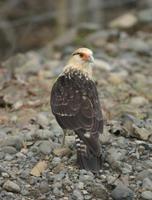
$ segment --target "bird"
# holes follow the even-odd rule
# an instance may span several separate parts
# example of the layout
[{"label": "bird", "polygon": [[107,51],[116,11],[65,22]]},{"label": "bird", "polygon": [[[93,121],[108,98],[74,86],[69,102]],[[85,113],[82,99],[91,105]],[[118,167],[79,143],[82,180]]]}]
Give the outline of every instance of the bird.
[{"label": "bird", "polygon": [[75,138],[77,153],[77,163],[80,169],[83,169],[94,172],[99,172],[102,166],[102,153],[100,144],[99,139],[100,134],[102,134],[103,130],[103,119],[101,107],[96,86],[93,77],[92,69],[94,64],[94,59],[92,50],[82,47],[74,51],[70,57],[62,72],[58,77],[53,85],[51,92],[50,104],[52,112],[61,128],[62,128],[64,133],[63,144],[64,144],[65,137],[67,130],[73,130],[76,136]]}]

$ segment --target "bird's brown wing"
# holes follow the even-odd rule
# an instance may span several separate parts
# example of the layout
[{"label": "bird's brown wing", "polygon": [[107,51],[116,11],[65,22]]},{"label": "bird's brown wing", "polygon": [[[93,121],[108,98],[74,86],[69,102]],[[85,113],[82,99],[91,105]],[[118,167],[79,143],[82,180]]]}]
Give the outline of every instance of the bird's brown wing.
[{"label": "bird's brown wing", "polygon": [[67,129],[76,130],[82,129],[86,132],[93,133],[102,132],[102,116],[98,97],[96,87],[93,81],[91,80],[87,80],[85,76],[81,75],[80,77],[78,74],[72,73],[74,74],[69,74],[60,76],[55,83],[52,89],[51,96],[51,105],[52,111],[56,118],[59,124],[63,129]]}]

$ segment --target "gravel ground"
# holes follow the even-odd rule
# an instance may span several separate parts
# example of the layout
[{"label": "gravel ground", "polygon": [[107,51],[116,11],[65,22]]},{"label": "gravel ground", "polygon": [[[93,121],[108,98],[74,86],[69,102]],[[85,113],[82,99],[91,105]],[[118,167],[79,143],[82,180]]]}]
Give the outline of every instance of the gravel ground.
[{"label": "gravel ground", "polygon": [[94,70],[95,80],[97,84],[103,110],[105,122],[104,131],[100,138],[103,154],[103,167],[97,175],[85,170],[79,170],[76,164],[75,136],[71,131],[67,134],[65,147],[61,147],[63,133],[51,113],[49,103],[49,99],[51,87],[56,77],[61,71],[65,61],[70,52],[77,47],[77,39],[63,48],[63,41],[60,47],[50,49],[49,58],[43,51],[37,52],[29,52],[25,54],[18,54],[3,63],[4,68],[0,68],[0,174],[0,199],[5,200],[92,200],[108,200],[112,199],[117,200],[152,200],[152,94],[151,90],[152,86],[152,37],[150,33],[145,31],[136,31],[130,34],[126,31],[122,31],[113,29],[97,31],[86,36],[84,43],[89,43],[94,51],[96,60]]}]

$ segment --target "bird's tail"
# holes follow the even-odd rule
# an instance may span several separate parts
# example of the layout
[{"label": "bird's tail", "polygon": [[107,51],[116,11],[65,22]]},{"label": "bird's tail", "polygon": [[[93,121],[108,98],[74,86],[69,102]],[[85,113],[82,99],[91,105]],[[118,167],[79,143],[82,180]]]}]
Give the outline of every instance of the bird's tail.
[{"label": "bird's tail", "polygon": [[82,169],[83,169],[91,171],[95,173],[99,171],[101,168],[102,161],[101,157],[100,146],[98,141],[92,138],[84,138],[80,137],[78,133],[77,134],[76,138],[77,156],[77,162],[81,170]]}]

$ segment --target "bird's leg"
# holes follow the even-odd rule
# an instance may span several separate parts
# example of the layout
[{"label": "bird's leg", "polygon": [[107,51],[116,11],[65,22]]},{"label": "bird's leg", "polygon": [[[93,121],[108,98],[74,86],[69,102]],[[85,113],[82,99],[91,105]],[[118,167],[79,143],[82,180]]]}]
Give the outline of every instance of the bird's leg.
[{"label": "bird's leg", "polygon": [[65,138],[67,130],[65,129],[63,129],[63,134],[62,147],[64,147],[65,143]]}]

